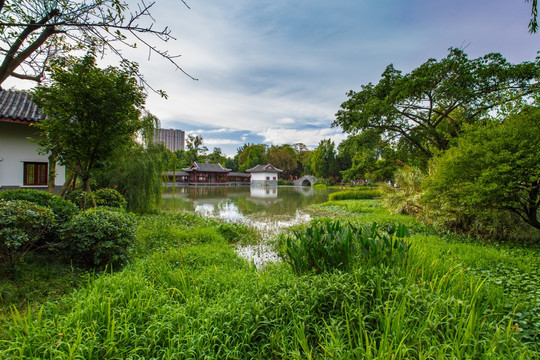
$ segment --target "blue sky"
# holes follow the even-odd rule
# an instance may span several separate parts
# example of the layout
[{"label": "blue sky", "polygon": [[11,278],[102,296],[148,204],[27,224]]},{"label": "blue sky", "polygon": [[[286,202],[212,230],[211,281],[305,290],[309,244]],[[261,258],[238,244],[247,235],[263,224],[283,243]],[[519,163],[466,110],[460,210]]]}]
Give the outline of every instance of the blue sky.
[{"label": "blue sky", "polygon": [[301,142],[314,149],[321,139],[330,138],[337,144],[345,138],[340,129],[330,127],[335,115],[349,90],[359,90],[362,85],[378,81],[386,66],[392,63],[398,69],[407,73],[431,58],[441,59],[447,55],[450,47],[463,48],[472,59],[490,52],[499,52],[512,63],[534,60],[540,47],[540,34],[530,35],[527,28],[531,6],[523,0],[340,0],[329,1],[309,0],[185,0],[192,9],[187,9],[180,0],[157,0],[152,12],[158,27],[168,25],[176,39],[160,45],[171,54],[182,54],[177,60],[184,70],[200,80],[192,80],[155,55],[148,62],[148,52],[141,47],[136,51],[126,50],[125,55],[140,62],[141,71],[152,86],[167,91],[168,101],[150,92],[147,102],[147,109],[161,119],[162,128],[178,128],[203,137],[205,145],[211,150],[218,146],[231,157],[245,143],[283,144]]}]

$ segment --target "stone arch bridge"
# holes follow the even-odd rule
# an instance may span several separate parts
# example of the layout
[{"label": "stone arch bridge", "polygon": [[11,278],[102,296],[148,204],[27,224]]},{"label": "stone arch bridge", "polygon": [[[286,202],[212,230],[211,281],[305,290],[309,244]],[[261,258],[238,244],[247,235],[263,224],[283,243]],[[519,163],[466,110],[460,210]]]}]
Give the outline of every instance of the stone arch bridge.
[{"label": "stone arch bridge", "polygon": [[296,186],[313,186],[313,185],[317,179],[315,176],[310,175],[306,175],[292,182]]}]

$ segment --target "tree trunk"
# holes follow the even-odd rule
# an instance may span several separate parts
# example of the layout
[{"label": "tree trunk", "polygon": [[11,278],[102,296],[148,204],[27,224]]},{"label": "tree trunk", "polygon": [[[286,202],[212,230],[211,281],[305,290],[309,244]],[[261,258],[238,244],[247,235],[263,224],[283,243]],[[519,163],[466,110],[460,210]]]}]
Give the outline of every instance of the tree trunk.
[{"label": "tree trunk", "polygon": [[48,157],[49,162],[48,181],[48,192],[52,194],[54,194],[55,187],[56,169],[56,156],[52,154]]},{"label": "tree trunk", "polygon": [[[68,176],[66,180],[59,193],[59,195],[63,197],[67,191],[73,181],[74,182],[76,179],[76,175],[74,172],[70,171]],[[66,171],[68,170],[67,168]]]}]

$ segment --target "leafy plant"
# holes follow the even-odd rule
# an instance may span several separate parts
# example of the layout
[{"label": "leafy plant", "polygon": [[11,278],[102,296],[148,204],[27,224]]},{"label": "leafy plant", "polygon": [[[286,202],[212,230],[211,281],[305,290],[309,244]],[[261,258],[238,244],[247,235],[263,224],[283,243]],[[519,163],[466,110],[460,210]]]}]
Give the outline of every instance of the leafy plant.
[{"label": "leafy plant", "polygon": [[128,248],[134,243],[136,232],[136,220],[129,214],[122,211],[117,211],[104,208],[91,208],[80,213],[64,226],[62,233],[62,241],[59,247],[64,252],[76,260],[76,262],[84,266],[97,267],[102,267],[108,264],[117,265],[121,265],[128,261]]},{"label": "leafy plant", "polygon": [[31,202],[23,200],[4,201],[0,199],[0,262],[8,266],[13,270],[13,266],[26,254],[38,240],[42,234],[48,231],[54,226],[55,220],[53,212],[49,209]]},{"label": "leafy plant", "polygon": [[61,197],[44,191],[33,189],[16,189],[14,190],[8,190],[0,192],[0,199],[7,200],[25,200],[51,209],[55,216],[57,224],[61,224],[71,219],[78,211],[77,207],[72,202]]},{"label": "leafy plant", "polygon": [[324,221],[320,223],[315,223],[301,231],[295,231],[292,236],[286,237],[286,259],[297,273],[312,271],[319,273],[335,269],[344,270],[350,270],[356,260],[362,260],[367,263],[383,263],[388,264],[395,260],[406,258],[409,246],[403,239],[409,236],[407,229],[404,225],[388,226],[384,232],[376,222],[369,227],[356,225],[339,221]]}]

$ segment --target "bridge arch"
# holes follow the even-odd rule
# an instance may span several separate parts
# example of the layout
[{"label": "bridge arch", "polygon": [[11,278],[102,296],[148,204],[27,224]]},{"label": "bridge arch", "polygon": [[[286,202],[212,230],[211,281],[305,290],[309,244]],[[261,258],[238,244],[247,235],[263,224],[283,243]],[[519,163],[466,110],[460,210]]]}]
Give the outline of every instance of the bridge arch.
[{"label": "bridge arch", "polygon": [[313,186],[313,185],[317,179],[313,176],[312,175],[308,175],[296,180],[293,182],[295,186]]}]

